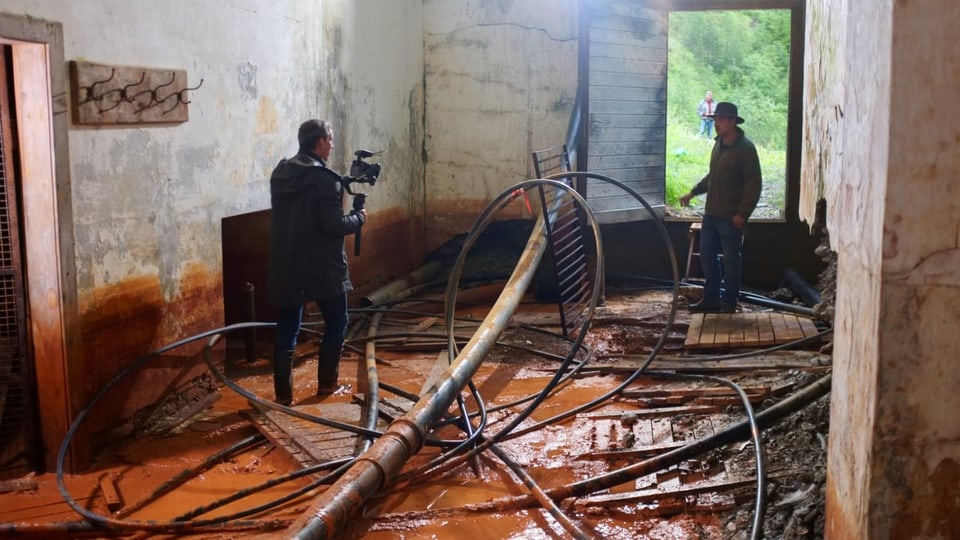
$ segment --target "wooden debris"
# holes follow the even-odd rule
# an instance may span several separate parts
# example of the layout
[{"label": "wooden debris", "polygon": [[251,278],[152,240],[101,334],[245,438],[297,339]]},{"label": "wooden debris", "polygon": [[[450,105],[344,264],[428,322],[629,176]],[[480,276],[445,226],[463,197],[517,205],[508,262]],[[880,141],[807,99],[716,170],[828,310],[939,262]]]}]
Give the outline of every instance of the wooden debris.
[{"label": "wooden debris", "polygon": [[116,488],[112,475],[105,474],[100,476],[99,481],[100,490],[106,502],[108,510],[115,513],[123,507],[123,502]]}]

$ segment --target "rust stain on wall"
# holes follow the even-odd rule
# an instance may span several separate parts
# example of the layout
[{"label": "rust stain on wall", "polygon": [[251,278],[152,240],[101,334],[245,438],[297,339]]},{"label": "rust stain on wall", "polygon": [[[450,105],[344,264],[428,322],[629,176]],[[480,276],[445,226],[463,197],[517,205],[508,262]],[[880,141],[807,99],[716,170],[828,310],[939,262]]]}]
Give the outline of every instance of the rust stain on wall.
[{"label": "rust stain on wall", "polygon": [[179,282],[177,297],[172,300],[166,310],[164,330],[161,335],[165,343],[155,343],[156,347],[178,339],[223,326],[222,291],[222,281],[220,273],[199,262],[195,262],[187,265]]},{"label": "rust stain on wall", "polygon": [[89,397],[105,382],[117,372],[119,367],[149,350],[150,345],[156,342],[163,317],[164,303],[159,276],[141,276],[91,291],[80,303],[80,315],[83,359],[86,367],[84,371],[84,397]]},{"label": "rust stain on wall", "polygon": [[256,113],[257,120],[256,125],[257,133],[261,134],[276,133],[278,116],[277,110],[275,105],[271,99],[267,97],[261,97],[258,102]]},{"label": "rust stain on wall", "polygon": [[354,256],[354,241],[351,236],[346,243],[351,278],[357,290],[351,297],[358,297],[366,291],[372,290],[395,278],[401,277],[421,265],[426,254],[423,238],[423,217],[410,217],[405,209],[395,208],[372,213],[362,230],[360,256]]},{"label": "rust stain on wall", "polygon": [[[145,354],[185,338],[222,325],[221,278],[205,265],[196,263],[187,267],[177,287],[178,294],[168,302],[163,297],[159,276],[145,276],[134,278],[90,292],[80,305],[83,369],[77,371],[78,381],[71,381],[71,387],[84,389],[73,397],[76,410],[86,407],[92,398],[110,382]],[[164,393],[170,392],[208,370],[200,358],[191,358],[206,342],[199,342],[172,352],[169,356],[150,361],[144,368],[133,371],[115,384],[90,413],[74,442],[80,464],[90,461],[97,443],[96,434],[112,428],[120,421],[150,405]]]},{"label": "rust stain on wall", "polygon": [[944,459],[937,466],[920,484],[914,487],[913,496],[908,499],[901,499],[903,506],[893,517],[891,532],[891,538],[908,538],[920,535],[931,538],[953,538],[960,529],[960,464],[951,459]]},{"label": "rust stain on wall", "polygon": [[[453,200],[432,200],[428,202],[425,225],[426,229],[425,239],[427,252],[433,251],[451,238],[469,231],[474,225],[478,217],[492,201],[487,199]],[[522,196],[511,202],[503,209],[496,214],[496,219],[507,219],[530,218],[531,214],[527,210],[526,199]],[[527,195],[533,210],[537,207],[536,195],[531,193]]]}]

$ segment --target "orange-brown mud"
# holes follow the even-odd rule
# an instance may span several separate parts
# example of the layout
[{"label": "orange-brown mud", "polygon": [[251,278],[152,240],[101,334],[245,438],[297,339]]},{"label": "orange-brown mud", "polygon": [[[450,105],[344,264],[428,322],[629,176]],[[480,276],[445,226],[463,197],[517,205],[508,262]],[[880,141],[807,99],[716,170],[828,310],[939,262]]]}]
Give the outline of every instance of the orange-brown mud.
[{"label": "orange-brown mud", "polygon": [[[104,441],[95,465],[83,473],[64,476],[67,490],[80,506],[105,518],[166,523],[203,505],[298,470],[302,463],[268,439],[217,462],[159,498],[150,495],[166,482],[229,446],[260,433],[249,418],[253,408],[247,399],[222,386],[205,409],[160,432],[145,427],[120,441]],[[618,396],[550,425],[539,424],[609,392],[629,375],[629,371],[585,371],[563,383],[519,426],[532,431],[504,439],[498,446],[544,490],[584,480],[713,433],[744,419],[743,408],[731,399],[707,413],[657,408],[694,406],[701,402],[689,397],[659,404],[644,396],[652,390],[669,395],[706,385],[642,378],[629,387],[638,397]],[[572,536],[541,507],[520,507],[515,499],[530,492],[510,469],[490,451],[448,470],[428,469],[410,477],[404,475],[436,457],[441,450],[429,445],[406,464],[400,480],[363,504],[341,537],[371,539],[558,539]],[[741,538],[749,532],[753,508],[753,449],[748,442],[720,447],[697,459],[586,496],[558,501],[565,514],[591,537],[612,539]],[[767,537],[814,538],[818,525],[822,531],[822,472],[825,464],[826,404],[822,399],[797,419],[766,432],[768,470]],[[519,323],[557,332],[556,307],[528,303],[473,379],[489,409],[485,434],[498,433],[548,384],[571,345],[557,335],[519,327]],[[671,302],[670,294],[658,291],[608,296],[583,344],[608,365],[624,354],[648,354],[660,337]],[[173,531],[158,525],[152,530],[127,529],[125,535],[140,538],[274,538],[308,510],[323,486],[280,505],[271,504],[325,473],[317,473],[254,494],[191,519],[227,516],[273,524],[274,530]],[[379,380],[419,395],[445,345],[441,320],[407,314],[383,321],[380,334],[414,331],[419,338],[404,337],[377,342]],[[83,520],[65,501],[53,473],[18,480],[21,489],[0,494],[0,521],[25,526]],[[363,397],[361,341],[345,354],[340,377],[353,386],[348,394],[316,398],[316,340],[304,339],[299,350],[294,407],[351,403]],[[244,355],[221,344],[215,351],[220,363],[235,365],[230,375],[238,385],[268,400],[272,398],[270,363],[265,357],[250,363],[236,359]],[[793,390],[822,374],[793,368],[725,374],[743,385]],[[689,316],[682,307],[664,353],[679,354]],[[121,500],[116,512],[110,512],[102,485],[115,487]],[[452,422],[432,434],[449,440],[464,437]],[[707,479],[720,484],[744,480],[740,488],[702,488]],[[757,409],[784,397],[769,393],[758,398]],[[462,308],[460,316],[482,317],[483,307]],[[473,325],[460,321],[456,333],[469,337]],[[266,510],[246,517],[245,509],[266,505]],[[383,389],[380,398],[403,401]],[[464,392],[469,410],[476,411],[472,398]],[[46,530],[38,538],[58,537]],[[494,510],[483,505],[498,500]]]}]

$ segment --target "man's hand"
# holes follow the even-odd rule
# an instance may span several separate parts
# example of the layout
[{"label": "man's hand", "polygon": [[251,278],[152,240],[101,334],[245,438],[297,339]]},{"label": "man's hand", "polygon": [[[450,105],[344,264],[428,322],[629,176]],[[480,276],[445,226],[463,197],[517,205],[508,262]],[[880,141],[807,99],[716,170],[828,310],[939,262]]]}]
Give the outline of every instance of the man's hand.
[{"label": "man's hand", "polygon": [[365,224],[367,220],[367,214],[365,208],[363,209],[355,210],[351,212],[354,215],[356,215],[360,217],[360,221],[361,225]]},{"label": "man's hand", "polygon": [[736,213],[731,219],[732,223],[735,228],[739,230],[743,229],[744,225],[746,221],[743,217]]},{"label": "man's hand", "polygon": [[679,202],[681,206],[681,207],[685,207],[689,206],[690,199],[694,196],[690,193],[688,193],[680,197]]}]

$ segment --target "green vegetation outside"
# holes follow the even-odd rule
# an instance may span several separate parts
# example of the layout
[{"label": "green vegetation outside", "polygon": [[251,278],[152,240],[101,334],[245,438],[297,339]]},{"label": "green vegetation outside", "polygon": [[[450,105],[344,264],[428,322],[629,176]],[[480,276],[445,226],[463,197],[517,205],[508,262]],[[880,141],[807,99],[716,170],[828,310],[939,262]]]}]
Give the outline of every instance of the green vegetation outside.
[{"label": "green vegetation outside", "polygon": [[[784,206],[790,36],[790,12],[786,10],[748,10],[735,11],[675,12],[670,14],[668,73],[668,103],[666,161],[666,204],[677,207],[678,199],[706,174],[714,140],[696,136],[700,128],[697,107],[707,90],[713,91],[715,101],[730,101],[738,105],[741,114],[746,120],[742,127],[747,135],[757,146],[764,178],[764,190],[755,217],[781,217]],[[702,207],[703,202],[701,196],[693,201],[693,207]]]}]

